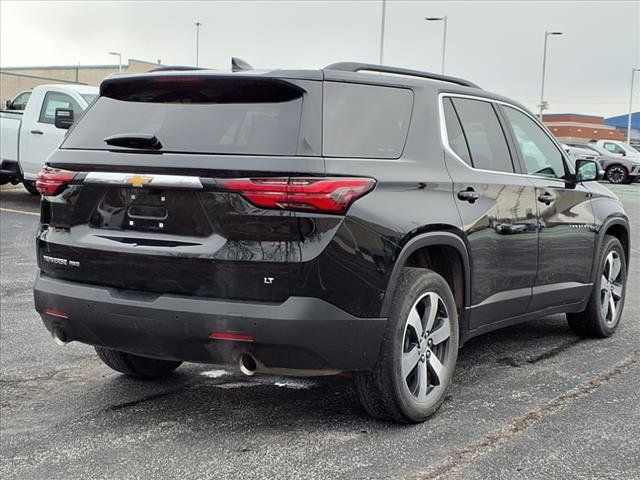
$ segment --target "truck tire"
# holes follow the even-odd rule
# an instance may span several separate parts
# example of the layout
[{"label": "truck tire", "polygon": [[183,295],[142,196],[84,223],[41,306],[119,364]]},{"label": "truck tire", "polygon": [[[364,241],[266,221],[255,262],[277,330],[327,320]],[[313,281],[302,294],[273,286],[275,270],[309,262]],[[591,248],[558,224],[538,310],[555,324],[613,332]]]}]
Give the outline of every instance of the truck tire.
[{"label": "truck tire", "polygon": [[600,251],[600,259],[598,265],[598,275],[585,310],[583,312],[566,314],[569,326],[573,332],[583,337],[604,338],[611,336],[619,325],[625,300],[627,268],[624,250],[619,240],[612,236],[606,236]]},{"label": "truck tire", "polygon": [[27,180],[23,180],[23,183],[22,181],[24,187],[30,194],[39,196],[40,194],[37,189],[34,181]]},{"label": "truck tire", "polygon": [[99,346],[94,347],[99,358],[109,367],[127,376],[142,379],[153,379],[165,377],[171,373],[183,363],[179,361],[162,360],[139,356]]},{"label": "truck tire", "polygon": [[372,371],[354,373],[355,390],[365,410],[375,418],[391,420],[403,423],[417,423],[425,420],[435,413],[444,400],[452,379],[457,359],[459,336],[457,312],[453,294],[445,279],[431,270],[416,268],[404,268],[401,273],[392,302],[387,326],[377,361]]}]

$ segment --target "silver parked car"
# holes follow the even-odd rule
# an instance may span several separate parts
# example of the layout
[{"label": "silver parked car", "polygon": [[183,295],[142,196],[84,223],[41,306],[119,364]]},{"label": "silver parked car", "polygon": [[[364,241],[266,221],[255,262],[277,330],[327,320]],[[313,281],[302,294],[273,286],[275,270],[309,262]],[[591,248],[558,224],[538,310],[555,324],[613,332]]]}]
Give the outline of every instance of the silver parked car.
[{"label": "silver parked car", "polygon": [[[631,183],[640,180],[640,158],[630,157],[625,157],[614,155],[600,146],[594,143],[569,143],[566,146],[570,155],[574,161],[578,158],[587,158],[590,155],[599,162],[605,172],[605,178],[609,183],[616,184]],[[578,157],[573,156],[578,154]]]}]

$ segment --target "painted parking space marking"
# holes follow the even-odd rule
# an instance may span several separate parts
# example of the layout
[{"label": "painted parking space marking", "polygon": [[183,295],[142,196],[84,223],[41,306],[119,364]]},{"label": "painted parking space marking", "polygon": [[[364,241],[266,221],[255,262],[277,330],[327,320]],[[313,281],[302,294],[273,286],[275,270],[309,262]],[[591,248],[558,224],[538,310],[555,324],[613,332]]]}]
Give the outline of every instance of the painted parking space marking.
[{"label": "painted parking space marking", "polygon": [[0,211],[12,213],[16,213],[20,214],[36,216],[40,216],[40,212],[33,212],[20,210],[8,208],[0,207]]}]

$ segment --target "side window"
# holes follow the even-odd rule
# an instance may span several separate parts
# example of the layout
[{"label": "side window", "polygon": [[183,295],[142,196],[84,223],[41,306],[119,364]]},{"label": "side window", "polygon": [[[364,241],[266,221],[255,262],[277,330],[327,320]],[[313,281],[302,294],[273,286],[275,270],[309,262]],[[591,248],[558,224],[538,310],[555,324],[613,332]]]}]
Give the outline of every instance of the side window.
[{"label": "side window", "polygon": [[606,150],[615,154],[620,154],[624,153],[624,150],[614,143],[606,142],[603,145]]},{"label": "side window", "polygon": [[463,161],[469,165],[472,165],[469,149],[457,115],[450,98],[445,98],[443,101],[444,114],[447,134],[448,143],[451,148]]},{"label": "side window", "polygon": [[473,166],[480,169],[513,173],[514,171],[513,164],[505,136],[493,106],[490,102],[469,99],[453,98],[452,101],[461,123],[469,150]]},{"label": "side window", "polygon": [[323,155],[333,157],[382,158],[391,159],[398,158],[402,153],[407,136],[413,104],[413,91],[402,88],[332,82],[324,82],[323,119]]},{"label": "side window", "polygon": [[26,107],[26,105],[31,94],[31,92],[23,92],[23,93],[19,95],[13,100],[12,105],[13,109],[16,110],[24,110]]},{"label": "side window", "polygon": [[69,108],[73,109],[75,119],[82,113],[82,110],[77,102],[72,98],[66,94],[58,92],[48,92],[45,96],[38,122],[43,123],[54,124],[55,112],[56,108]]},{"label": "side window", "polygon": [[533,120],[523,113],[513,108],[504,106],[504,111],[512,127],[525,164],[526,173],[530,174],[559,178],[565,177],[564,161],[562,153],[540,126],[536,124]]}]

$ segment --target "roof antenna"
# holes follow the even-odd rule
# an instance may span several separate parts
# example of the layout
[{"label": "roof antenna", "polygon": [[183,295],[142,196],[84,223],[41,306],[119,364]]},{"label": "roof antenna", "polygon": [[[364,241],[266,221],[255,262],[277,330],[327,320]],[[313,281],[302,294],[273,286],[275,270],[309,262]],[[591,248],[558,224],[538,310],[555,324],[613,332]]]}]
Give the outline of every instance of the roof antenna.
[{"label": "roof antenna", "polygon": [[244,71],[253,70],[253,68],[250,64],[243,60],[237,57],[232,57],[231,60],[231,68],[232,72]]}]

